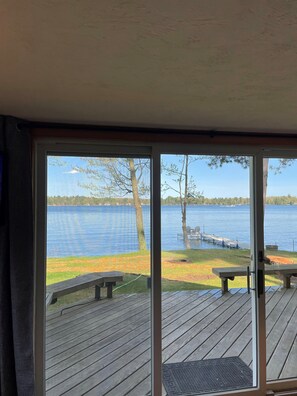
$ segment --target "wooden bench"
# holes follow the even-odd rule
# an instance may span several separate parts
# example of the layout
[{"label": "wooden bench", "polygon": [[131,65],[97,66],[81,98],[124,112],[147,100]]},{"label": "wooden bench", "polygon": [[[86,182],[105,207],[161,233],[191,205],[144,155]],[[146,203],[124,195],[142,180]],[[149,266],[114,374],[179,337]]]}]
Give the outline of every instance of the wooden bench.
[{"label": "wooden bench", "polygon": [[58,297],[60,297],[77,291],[95,286],[95,299],[99,300],[101,293],[101,288],[106,286],[107,290],[107,298],[112,298],[112,294],[113,288],[116,284],[116,282],[123,281],[123,273],[115,271],[113,272],[96,272],[78,276],[74,278],[53,284],[47,286],[46,293],[46,308],[49,304],[53,304],[57,301]]},{"label": "wooden bench", "polygon": [[52,303],[53,297],[53,293],[50,292],[46,292],[46,307]]},{"label": "wooden bench", "polygon": [[[212,272],[216,275],[221,279],[221,288],[223,293],[228,292],[228,280],[234,280],[238,276],[246,276],[247,272],[246,268],[242,267],[225,267],[223,268],[212,268]],[[297,276],[297,264],[291,264],[289,265],[265,265],[265,275],[277,274],[281,276],[283,280],[283,284],[284,288],[290,288],[290,283],[291,285],[290,278],[293,276]]]}]

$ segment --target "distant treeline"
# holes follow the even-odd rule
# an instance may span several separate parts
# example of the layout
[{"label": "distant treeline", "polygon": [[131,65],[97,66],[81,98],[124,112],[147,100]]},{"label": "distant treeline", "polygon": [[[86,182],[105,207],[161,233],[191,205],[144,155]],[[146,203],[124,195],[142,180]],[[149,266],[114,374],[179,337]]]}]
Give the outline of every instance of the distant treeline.
[{"label": "distant treeline", "polygon": [[[133,198],[104,198],[80,196],[50,196],[48,199],[48,205],[53,206],[88,206],[111,205],[133,205]],[[249,198],[240,197],[224,198],[223,197],[213,198],[200,197],[198,198],[190,198],[188,203],[194,205],[244,205],[249,204]],[[289,195],[285,196],[272,196],[266,198],[266,204],[277,205],[297,205],[297,197]],[[179,198],[170,196],[161,199],[162,205],[180,205]],[[142,199],[142,204],[150,204],[150,199]]]},{"label": "distant treeline", "polygon": [[[133,205],[133,198],[100,198],[96,197],[78,196],[48,196],[48,205],[55,206],[88,206],[111,205]],[[149,204],[150,200],[148,199],[143,199],[142,202],[144,204]]]}]

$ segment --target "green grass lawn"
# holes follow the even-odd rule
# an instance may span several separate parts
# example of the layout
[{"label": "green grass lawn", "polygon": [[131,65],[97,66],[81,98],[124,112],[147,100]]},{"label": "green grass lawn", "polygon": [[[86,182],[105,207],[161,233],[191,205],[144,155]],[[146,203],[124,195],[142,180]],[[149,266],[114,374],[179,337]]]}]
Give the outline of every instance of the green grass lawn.
[{"label": "green grass lawn", "polygon": [[[212,249],[204,250],[191,250],[162,252],[162,291],[194,290],[220,288],[220,279],[212,273],[212,267],[218,267],[245,266],[250,265],[249,250]],[[94,257],[83,257],[49,258],[47,261],[47,285],[75,277],[79,275],[91,272],[120,271],[124,273],[124,282],[116,286],[114,293],[116,294],[148,292],[147,285],[147,277],[150,276],[150,259],[149,252],[137,252],[119,255]],[[90,289],[71,294],[59,299],[57,303],[50,307],[50,309],[58,308],[59,306],[72,303],[76,301],[89,298],[94,296],[94,290]],[[268,255],[279,256],[297,262],[297,253],[286,252],[282,251],[270,252],[266,254]],[[246,288],[246,277],[238,277],[233,281],[229,281],[229,286],[237,288],[242,287]],[[280,280],[274,276],[266,276],[266,285],[281,285]],[[143,275],[136,280],[139,275]]]}]

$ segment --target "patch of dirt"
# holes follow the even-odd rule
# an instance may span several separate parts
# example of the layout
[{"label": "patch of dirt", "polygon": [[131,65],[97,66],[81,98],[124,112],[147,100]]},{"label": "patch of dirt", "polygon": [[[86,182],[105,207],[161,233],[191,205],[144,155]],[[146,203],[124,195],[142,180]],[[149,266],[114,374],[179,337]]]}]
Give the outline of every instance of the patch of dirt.
[{"label": "patch of dirt", "polygon": [[169,259],[171,260],[166,260],[163,262],[174,263],[180,263],[178,264],[187,263],[191,263],[191,260],[187,259]]},{"label": "patch of dirt", "polygon": [[270,264],[292,264],[294,263],[292,259],[284,257],[278,256],[267,255],[268,260],[269,258]]},{"label": "patch of dirt", "polygon": [[186,275],[182,275],[180,280],[188,282],[186,281],[194,282],[192,281],[200,282],[200,281],[212,279],[217,278],[216,275],[212,274],[207,275],[207,274],[202,275],[196,274],[197,275],[191,274],[184,274]]}]

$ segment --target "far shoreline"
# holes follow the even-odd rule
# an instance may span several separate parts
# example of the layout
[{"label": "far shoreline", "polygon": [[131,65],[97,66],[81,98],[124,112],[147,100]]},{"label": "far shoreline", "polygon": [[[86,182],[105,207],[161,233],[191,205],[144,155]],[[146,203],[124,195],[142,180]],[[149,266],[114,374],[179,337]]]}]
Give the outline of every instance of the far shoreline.
[{"label": "far shoreline", "polygon": [[[124,206],[133,207],[133,204],[128,203],[130,204],[118,203],[120,204],[80,204],[76,205],[68,204],[48,204],[47,207],[107,207]],[[200,203],[199,204],[191,203],[192,204],[188,204],[188,206],[211,206],[226,207],[230,207],[251,206],[248,204],[235,204],[217,203],[219,204],[213,203],[208,203],[204,204]],[[267,203],[266,206],[297,206],[297,203],[288,204],[284,203]],[[161,206],[165,206],[180,207],[180,205],[178,204],[172,204],[164,203],[166,204],[161,204]],[[141,205],[143,206],[150,206],[149,202],[144,204]]]}]

